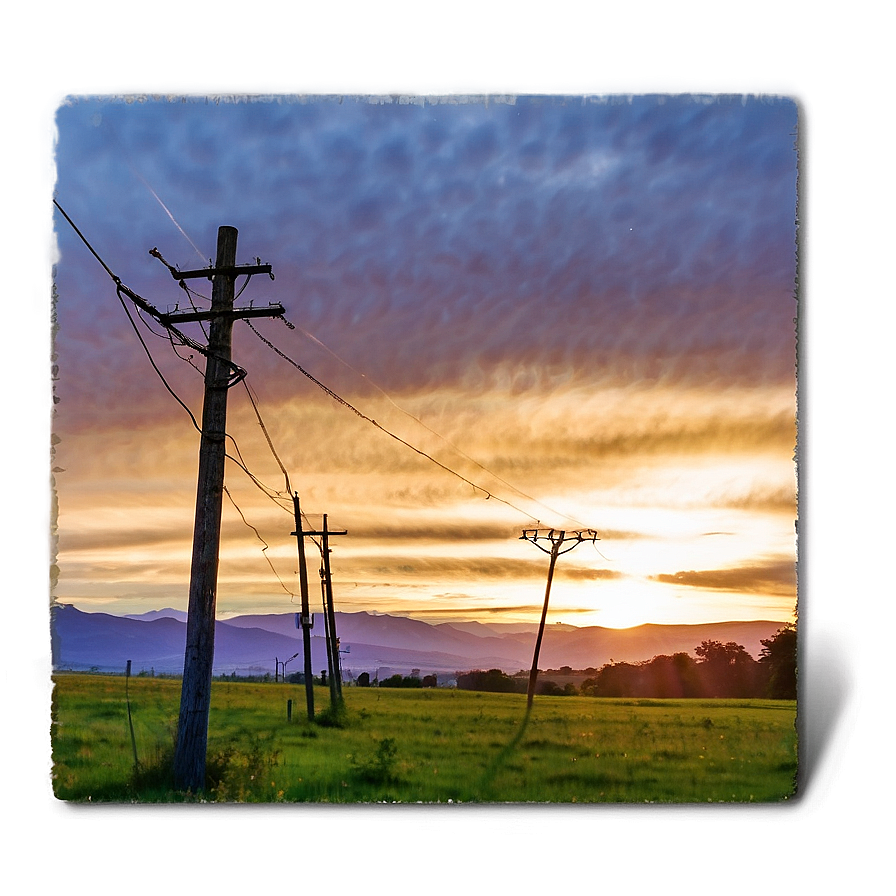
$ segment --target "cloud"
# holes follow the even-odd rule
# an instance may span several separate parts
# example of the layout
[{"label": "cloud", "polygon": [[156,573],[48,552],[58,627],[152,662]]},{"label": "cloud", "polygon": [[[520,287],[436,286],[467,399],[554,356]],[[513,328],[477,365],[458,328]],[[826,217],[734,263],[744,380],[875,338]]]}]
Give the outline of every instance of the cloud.
[{"label": "cloud", "polygon": [[791,596],[796,592],[796,566],[793,560],[780,560],[728,569],[680,571],[674,574],[662,574],[651,577],[656,581],[669,584],[731,592],[741,592]]},{"label": "cloud", "polygon": [[[58,111],[57,197],[116,275],[160,308],[189,299],[148,250],[156,245],[171,263],[192,267],[214,253],[218,226],[240,228],[238,261],[271,261],[277,279],[253,278],[239,302],[282,302],[298,331],[265,319],[255,325],[272,343],[365,415],[514,507],[490,500],[327,396],[240,323],[234,330],[234,359],[247,369],[273,443],[306,510],[325,510],[373,552],[390,577],[408,564],[412,583],[474,574],[496,584],[519,574],[543,579],[544,568],[489,556],[528,513],[541,520],[572,505],[581,513],[652,502],[761,512],[793,510],[793,493],[785,474],[794,447],[795,103],[765,99],[518,97],[511,102],[398,102],[360,98],[275,98],[237,102],[192,98],[136,102],[91,98],[68,102]],[[127,549],[157,550],[161,565],[192,519],[199,434],[155,373],[115,295],[113,282],[65,221],[56,215],[61,260],[56,270],[57,457],[63,561],[108,551],[106,577],[125,567]],[[229,397],[228,428],[253,474],[275,489],[286,483],[240,386]],[[292,521],[229,462],[227,484],[249,522],[280,552]],[[137,325],[170,386],[200,420],[203,376],[174,354],[166,337]],[[259,578],[258,542],[225,501],[224,535],[229,575]],[[446,539],[483,555],[469,562],[403,556]],[[627,518],[603,538],[635,541],[640,523]],[[135,524],[98,516],[112,505],[141,512]],[[557,574],[585,580],[609,573],[562,564]],[[154,515],[166,496],[176,523],[167,531]],[[302,333],[308,330],[350,366]],[[721,517],[705,527],[737,528]],[[187,331],[204,342],[198,324]]]},{"label": "cloud", "polygon": [[465,522],[456,520],[432,521],[423,520],[419,522],[412,521],[394,522],[382,516],[365,519],[356,515],[352,520],[350,535],[357,539],[369,539],[377,542],[390,541],[388,542],[441,541],[484,542],[519,537],[519,528],[497,523]]},{"label": "cloud", "polygon": [[[453,557],[424,557],[407,554],[381,554],[374,556],[343,556],[338,559],[338,574],[344,581],[365,576],[387,581],[420,580],[431,582],[445,579],[464,580],[469,582],[485,580],[514,580],[545,579],[547,566],[542,559],[523,560],[489,556]],[[592,580],[621,577],[620,573],[608,570],[596,570],[567,563],[557,567],[555,575],[558,579],[581,580]],[[338,575],[334,565],[334,576]]]},{"label": "cloud", "polygon": [[625,574],[616,570],[604,569],[593,569],[581,567],[567,566],[562,567],[558,574],[562,577],[573,580],[603,580],[620,579],[625,578]]},{"label": "cloud", "polygon": [[[278,298],[312,330],[340,342],[347,353],[394,388],[413,383],[456,382],[471,366],[509,358],[614,376],[666,374],[734,379],[788,376],[781,355],[792,338],[794,255],[795,159],[790,132],[795,124],[794,104],[633,100],[628,103],[582,103],[580,99],[521,99],[513,105],[414,106],[357,102],[207,104],[202,102],[99,105],[102,125],[91,124],[98,104],[84,102],[60,111],[60,186],[89,221],[120,274],[133,271],[150,246],[168,242],[194,256],[133,170],[143,173],[197,244],[210,254],[218,223],[250,221],[241,231],[247,254],[262,254],[278,271]],[[131,202],[102,206],[101,193],[113,186]],[[446,254],[458,264],[451,278],[434,276]],[[476,322],[475,340],[453,330],[451,321]],[[549,326],[534,325],[546,301],[556,307]],[[78,245],[65,235],[67,264]],[[150,274],[163,296],[164,271]],[[87,295],[76,303],[79,315],[87,310]]]},{"label": "cloud", "polygon": [[173,529],[160,530],[137,527],[108,528],[100,530],[87,531],[65,528],[60,535],[60,550],[72,556],[83,552],[114,552],[130,548],[178,549],[192,541],[191,523],[190,519],[183,519],[182,524]]}]

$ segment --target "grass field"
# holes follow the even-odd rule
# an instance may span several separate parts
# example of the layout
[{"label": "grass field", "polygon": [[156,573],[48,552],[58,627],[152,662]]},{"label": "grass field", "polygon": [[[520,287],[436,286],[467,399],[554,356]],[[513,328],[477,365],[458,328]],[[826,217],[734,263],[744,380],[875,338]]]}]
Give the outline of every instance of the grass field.
[{"label": "grass field", "polygon": [[[482,693],[442,689],[345,689],[345,712],[338,725],[325,725],[330,692],[322,687],[314,693],[319,720],[307,722],[303,685],[215,681],[212,692],[207,769],[210,785],[204,800],[246,802],[657,802],[666,803],[779,801],[794,795],[797,758],[795,701],[731,700],[638,700],[538,696],[527,720],[524,695]],[[52,731],[54,793],[64,801],[168,802],[185,799],[172,791],[169,777],[180,694],[180,680],[143,677],[131,678],[128,685],[138,762],[135,768],[123,676],[56,674]],[[292,721],[286,721],[288,699],[293,701]]]}]

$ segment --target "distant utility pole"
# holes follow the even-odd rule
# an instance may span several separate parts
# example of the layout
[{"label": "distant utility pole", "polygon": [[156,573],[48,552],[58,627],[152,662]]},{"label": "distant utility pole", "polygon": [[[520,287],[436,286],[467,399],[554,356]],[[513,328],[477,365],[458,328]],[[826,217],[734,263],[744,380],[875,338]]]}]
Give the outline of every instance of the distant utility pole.
[{"label": "distant utility pole", "polygon": [[329,535],[347,535],[347,530],[328,530],[328,516],[324,513],[321,535],[322,539],[321,550],[323,567],[322,571],[324,607],[325,615],[327,622],[327,637],[331,698],[331,703],[335,709],[338,701],[342,699],[342,686],[339,659],[339,640],[337,636],[329,555],[332,551],[329,547]]},{"label": "distant utility pole", "polygon": [[[563,530],[551,530],[528,529],[524,531],[520,539],[530,541],[541,550],[550,555],[550,560],[543,608],[535,646],[533,661],[530,672],[527,695],[527,711],[532,707],[538,671],[538,659],[544,631],[554,569],[559,555],[567,553],[585,540],[593,543],[599,539],[595,529],[579,530],[568,533]],[[550,543],[550,549],[538,542],[542,539]],[[568,547],[563,547],[565,543],[569,543]]]},{"label": "distant utility pole", "polygon": [[236,265],[237,229],[223,225],[218,231],[217,254],[215,268],[187,271],[171,271],[176,280],[204,277],[212,280],[212,302],[210,311],[177,312],[159,316],[163,323],[210,321],[205,377],[205,389],[202,422],[184,668],[174,764],[175,783],[178,788],[195,792],[204,789],[209,709],[214,650],[215,616],[225,458],[227,390],[246,374],[231,363],[232,327],[237,318],[281,316],[284,312],[282,305],[271,305],[265,308],[234,309],[234,283],[237,276],[271,272],[271,265]]},{"label": "distant utility pole", "polygon": [[292,534],[297,538],[301,601],[301,624],[303,635],[304,673],[308,721],[314,720],[313,674],[311,652],[311,639],[310,632],[312,625],[308,587],[307,571],[306,567],[304,538],[307,533],[303,531],[300,504],[298,493],[293,494],[295,530]]},{"label": "distant utility pole", "polygon": [[305,563],[304,538],[316,536],[322,538],[321,548],[322,562],[321,580],[324,610],[328,667],[331,704],[335,710],[341,695],[341,681],[338,681],[338,643],[336,633],[329,560],[329,535],[347,535],[347,530],[329,530],[327,523],[327,514],[323,515],[323,527],[321,531],[313,531],[303,530],[298,494],[294,494],[294,507],[296,531],[292,533],[298,540],[302,609],[301,616],[303,632],[303,645],[305,656],[306,697],[309,721],[314,718],[313,680],[310,639],[311,618],[310,613],[307,574]]}]

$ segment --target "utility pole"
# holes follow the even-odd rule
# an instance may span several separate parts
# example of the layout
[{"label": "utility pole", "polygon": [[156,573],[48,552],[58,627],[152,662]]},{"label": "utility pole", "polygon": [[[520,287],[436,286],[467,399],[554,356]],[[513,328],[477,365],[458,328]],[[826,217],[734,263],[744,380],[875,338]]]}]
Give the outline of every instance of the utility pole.
[{"label": "utility pole", "polygon": [[332,531],[328,529],[328,516],[324,513],[323,518],[321,551],[323,564],[324,578],[324,607],[327,620],[328,640],[328,656],[330,660],[331,700],[334,710],[338,701],[342,699],[342,686],[339,659],[339,640],[336,633],[336,626],[329,556],[331,552],[329,545],[329,536],[347,534],[346,530]]},{"label": "utility pole", "polygon": [[[323,526],[321,531],[303,531],[298,496],[294,495],[296,530],[292,534],[297,536],[299,544],[300,580],[302,600],[302,619],[305,656],[306,698],[308,702],[309,719],[313,719],[313,692],[309,683],[311,678],[310,615],[308,604],[307,574],[305,570],[304,537],[321,537],[322,541],[320,546],[322,559],[321,576],[321,586],[324,611],[329,681],[331,704],[335,712],[341,696],[341,682],[338,670],[338,640],[336,636],[336,629],[329,558],[329,537],[333,535],[346,535],[348,530],[332,530],[328,529],[327,514],[323,514]],[[304,622],[308,617],[308,625]]]},{"label": "utility pole", "polygon": [[[562,530],[547,529],[542,535],[542,530],[536,529],[523,530],[521,540],[531,541],[541,550],[550,555],[550,560],[543,608],[535,646],[532,666],[530,672],[527,695],[527,713],[533,702],[538,670],[538,659],[542,641],[546,619],[554,570],[558,556],[567,553],[585,540],[593,543],[599,539],[595,530],[579,530],[569,533]],[[540,538],[550,542],[550,549],[538,543]],[[562,548],[565,542],[570,542],[568,547]]]},{"label": "utility pole", "polygon": [[212,280],[212,302],[210,311],[176,312],[158,317],[164,323],[208,320],[210,324],[206,363],[204,396],[184,667],[174,764],[175,785],[180,789],[196,792],[204,789],[209,710],[214,651],[215,616],[225,458],[227,390],[245,376],[245,372],[231,363],[232,328],[234,320],[247,317],[280,316],[285,312],[281,305],[272,305],[267,308],[234,309],[234,283],[237,276],[271,272],[271,265],[236,266],[237,229],[223,225],[218,231],[216,264],[214,268],[183,272],[172,270],[172,275],[180,281],[190,278],[205,277]]},{"label": "utility pole", "polygon": [[301,600],[301,625],[303,634],[304,674],[308,720],[312,721],[314,717],[313,673],[312,666],[310,629],[312,625],[312,618],[310,613],[307,571],[306,567],[304,537],[309,533],[303,532],[299,495],[294,493],[293,498],[295,523],[296,529],[292,534],[297,537]]}]

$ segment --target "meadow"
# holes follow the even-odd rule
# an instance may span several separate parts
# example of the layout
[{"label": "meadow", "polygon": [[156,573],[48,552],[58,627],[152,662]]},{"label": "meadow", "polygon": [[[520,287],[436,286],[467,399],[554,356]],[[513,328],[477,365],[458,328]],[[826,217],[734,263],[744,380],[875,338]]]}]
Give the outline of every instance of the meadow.
[{"label": "meadow", "polygon": [[[307,721],[304,686],[278,683],[214,681],[212,690],[207,767],[209,786],[200,799],[220,802],[423,803],[643,803],[770,802],[794,796],[797,764],[796,702],[784,700],[615,699],[574,696],[537,696],[527,717],[525,695],[438,689],[345,688],[343,713],[330,714],[328,688],[315,689],[316,720]],[[52,713],[53,791],[60,800],[100,802],[171,802],[199,798],[174,792],[169,778],[181,687],[178,679],[63,673],[55,675]],[[287,700],[293,700],[291,721],[287,719]]]}]

